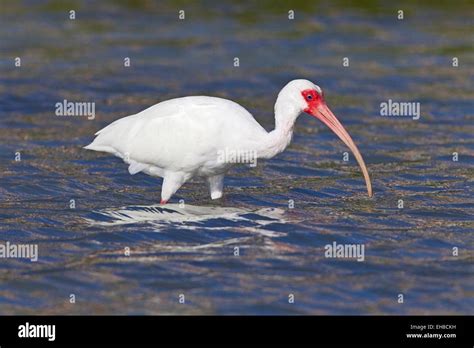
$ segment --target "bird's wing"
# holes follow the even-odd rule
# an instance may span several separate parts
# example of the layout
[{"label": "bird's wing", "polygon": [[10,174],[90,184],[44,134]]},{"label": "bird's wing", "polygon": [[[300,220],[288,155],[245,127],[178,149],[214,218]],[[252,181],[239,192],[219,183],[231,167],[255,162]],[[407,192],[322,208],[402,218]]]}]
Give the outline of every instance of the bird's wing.
[{"label": "bird's wing", "polygon": [[[173,99],[155,105],[137,114],[119,119],[98,132],[95,141],[85,148],[93,150],[109,152],[123,158],[128,163],[146,164],[175,171],[196,169],[208,160],[213,161],[219,150],[232,149],[248,146],[262,138],[266,132],[247,110],[232,101],[219,98],[198,96]],[[136,165],[129,170],[133,172],[143,167]]]}]

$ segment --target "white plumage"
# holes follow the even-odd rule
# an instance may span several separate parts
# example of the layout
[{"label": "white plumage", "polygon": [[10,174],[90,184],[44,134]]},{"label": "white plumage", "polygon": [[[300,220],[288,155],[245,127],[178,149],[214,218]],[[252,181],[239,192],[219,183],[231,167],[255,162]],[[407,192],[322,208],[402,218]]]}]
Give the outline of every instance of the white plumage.
[{"label": "white plumage", "polygon": [[86,149],[111,153],[123,159],[129,166],[129,171],[131,175],[141,172],[163,178],[161,200],[164,204],[187,180],[194,176],[202,176],[208,179],[212,199],[222,197],[224,174],[234,164],[222,160],[222,153],[255,153],[258,158],[269,158],[284,150],[291,140],[294,122],[298,116],[309,105],[301,93],[305,90],[321,91],[318,86],[306,80],[294,80],[282,89],[275,105],[276,128],[271,132],[267,132],[253,117],[248,111],[236,103],[226,99],[204,96],[192,96],[173,99],[161,102],[139,113],[117,120],[96,133],[96,138]]}]

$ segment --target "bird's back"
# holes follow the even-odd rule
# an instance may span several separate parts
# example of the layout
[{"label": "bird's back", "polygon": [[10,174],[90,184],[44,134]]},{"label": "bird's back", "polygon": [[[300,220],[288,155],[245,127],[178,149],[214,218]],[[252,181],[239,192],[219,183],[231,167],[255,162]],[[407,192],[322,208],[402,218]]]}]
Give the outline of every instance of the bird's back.
[{"label": "bird's back", "polygon": [[243,148],[251,148],[254,142],[263,137],[266,132],[247,110],[236,103],[222,98],[202,96],[192,96],[168,100],[157,104],[137,114],[119,119],[96,133],[97,137],[86,149],[109,152],[121,157],[126,158],[139,163],[148,164],[171,171],[190,171],[197,170],[208,162],[211,166],[219,150],[233,150]]}]

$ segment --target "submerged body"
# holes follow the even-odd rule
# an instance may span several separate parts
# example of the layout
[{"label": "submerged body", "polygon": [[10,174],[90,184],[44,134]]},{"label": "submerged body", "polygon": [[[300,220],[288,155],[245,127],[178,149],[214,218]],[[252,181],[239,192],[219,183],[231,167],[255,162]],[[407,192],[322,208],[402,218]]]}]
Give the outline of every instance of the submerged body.
[{"label": "submerged body", "polygon": [[222,98],[202,96],[194,96],[172,99],[157,104],[137,114],[119,119],[96,133],[97,137],[86,149],[111,153],[123,159],[129,166],[129,171],[131,175],[141,172],[163,178],[161,202],[165,203],[186,181],[195,176],[207,177],[212,200],[222,197],[224,175],[229,168],[239,162],[239,156],[246,161],[251,157],[255,160],[263,158],[270,158],[283,151],[291,141],[294,124],[299,114],[304,111],[310,113],[308,99],[301,92],[311,90],[322,94],[319,87],[306,80],[294,80],[282,89],[275,105],[275,113],[276,125],[273,131],[267,132],[253,117],[248,111],[236,103]]}]

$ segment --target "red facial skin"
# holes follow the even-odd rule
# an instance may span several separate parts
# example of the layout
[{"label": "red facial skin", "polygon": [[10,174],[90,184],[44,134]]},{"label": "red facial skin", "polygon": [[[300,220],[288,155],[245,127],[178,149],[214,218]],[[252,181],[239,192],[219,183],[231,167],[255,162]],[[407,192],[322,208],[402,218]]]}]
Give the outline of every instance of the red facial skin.
[{"label": "red facial skin", "polygon": [[305,100],[308,106],[303,111],[306,113],[312,114],[320,105],[325,103],[324,101],[324,97],[317,92],[316,90],[312,89],[308,89],[301,92],[301,93]]}]

